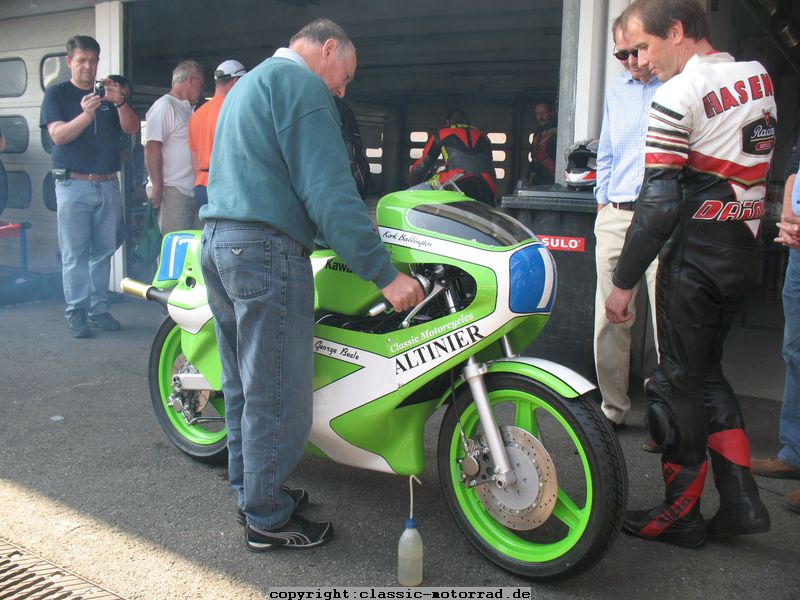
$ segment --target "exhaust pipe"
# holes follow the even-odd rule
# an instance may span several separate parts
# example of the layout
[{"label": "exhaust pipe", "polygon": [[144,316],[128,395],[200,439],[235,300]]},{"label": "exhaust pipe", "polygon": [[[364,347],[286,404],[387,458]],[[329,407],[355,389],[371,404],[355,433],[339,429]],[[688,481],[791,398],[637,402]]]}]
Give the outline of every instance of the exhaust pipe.
[{"label": "exhaust pipe", "polygon": [[123,293],[143,299],[157,302],[166,308],[168,299],[171,293],[172,288],[163,289],[128,278],[123,278],[121,282],[121,288]]}]

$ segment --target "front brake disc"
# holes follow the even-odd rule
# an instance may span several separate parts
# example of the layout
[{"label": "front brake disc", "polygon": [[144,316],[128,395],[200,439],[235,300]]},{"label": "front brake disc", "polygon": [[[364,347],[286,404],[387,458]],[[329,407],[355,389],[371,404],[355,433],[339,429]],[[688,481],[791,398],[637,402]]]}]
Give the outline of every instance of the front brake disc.
[{"label": "front brake disc", "polygon": [[[206,390],[182,390],[181,393],[184,399],[184,404],[197,415],[201,414],[209,400],[211,396],[211,392]],[[173,366],[173,371],[178,374],[190,373],[195,374],[200,373],[182,354],[175,362]]]},{"label": "front brake disc", "polygon": [[[516,484],[505,488],[500,488],[492,482],[488,482],[476,488],[479,498],[490,514],[498,521],[510,529],[522,531],[531,530],[543,524],[551,515],[555,507],[558,491],[558,484],[555,466],[547,451],[538,439],[523,429],[508,425],[499,428],[508,456],[510,464],[517,478]],[[482,436],[480,445],[486,445],[486,440]]]}]

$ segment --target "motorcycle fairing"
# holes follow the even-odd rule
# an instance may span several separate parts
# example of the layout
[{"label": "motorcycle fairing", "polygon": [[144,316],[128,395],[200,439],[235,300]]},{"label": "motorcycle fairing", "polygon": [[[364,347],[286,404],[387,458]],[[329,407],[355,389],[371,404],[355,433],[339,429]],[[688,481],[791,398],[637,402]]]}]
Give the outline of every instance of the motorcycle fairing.
[{"label": "motorcycle fairing", "polygon": [[[509,267],[510,274],[509,297],[509,306],[512,312],[526,314],[544,311],[550,312],[555,298],[555,294],[545,293],[546,290],[553,290],[556,277],[555,264],[547,260],[546,250],[540,246],[528,246],[517,251],[511,256]],[[539,263],[545,265],[545,269],[536,269]]]},{"label": "motorcycle fairing", "polygon": [[566,398],[575,399],[590,392],[597,388],[592,382],[573,370],[563,365],[544,359],[523,356],[517,357],[501,358],[487,364],[488,373],[496,373],[503,372],[523,374],[544,384]]},{"label": "motorcycle fairing", "polygon": [[[396,264],[405,269],[410,265],[441,264],[457,267],[475,279],[475,296],[468,306],[455,313],[384,334],[368,333],[318,324],[315,333],[314,417],[309,446],[344,464],[399,474],[419,474],[424,468],[422,437],[426,420],[439,404],[439,397],[401,407],[405,398],[432,380],[454,368],[475,352],[494,358],[499,354],[497,340],[508,331],[517,336],[513,343],[522,345],[534,338],[547,320],[555,292],[555,264],[546,248],[534,237],[505,246],[460,238],[420,228],[416,232],[403,218],[406,211],[427,202],[445,200],[456,204],[466,200],[460,193],[434,192],[413,195],[409,192],[393,194],[390,209],[382,211],[379,203],[379,220],[401,224],[405,228],[379,227],[379,232]],[[172,242],[165,242],[162,260],[170,263],[169,276],[183,258],[183,274],[176,280],[160,280],[160,285],[175,284],[169,299],[169,314],[182,328],[182,346],[187,359],[201,371],[214,389],[221,390],[221,366],[217,352],[211,313],[207,303],[200,265],[200,232],[184,232]],[[341,314],[360,314],[381,295],[372,283],[360,281],[329,249],[312,254],[317,312],[336,307]],[[518,276],[526,272],[537,282],[531,285]],[[512,293],[518,298],[533,294],[531,301],[512,300]],[[525,266],[511,266],[512,260],[518,261]],[[499,219],[506,222],[511,219],[504,214]]]},{"label": "motorcycle fairing", "polygon": [[[405,398],[430,381],[457,366],[469,356],[484,348],[495,346],[498,339],[522,319],[546,320],[552,303],[555,273],[554,263],[546,249],[536,240],[508,248],[487,247],[482,244],[470,245],[419,233],[411,236],[392,228],[380,227],[380,234],[396,262],[408,264],[446,264],[456,266],[472,276],[476,283],[476,297],[464,310],[387,334],[375,334],[318,325],[315,346],[316,357],[363,366],[335,379],[315,367],[314,419],[310,440],[315,447],[338,462],[369,469],[400,474],[419,474],[424,468],[422,436],[425,422],[438,405],[438,398],[401,406]],[[537,258],[525,261],[539,283],[537,297],[525,306],[529,313],[522,317],[510,308],[511,260],[519,251]],[[540,326],[531,329],[538,334]]]}]

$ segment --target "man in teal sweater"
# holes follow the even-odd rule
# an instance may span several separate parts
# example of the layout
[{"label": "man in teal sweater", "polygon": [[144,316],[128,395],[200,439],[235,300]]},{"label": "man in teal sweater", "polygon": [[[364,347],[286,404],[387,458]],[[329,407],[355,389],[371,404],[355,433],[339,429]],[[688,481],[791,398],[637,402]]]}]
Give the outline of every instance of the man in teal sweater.
[{"label": "man in teal sweater", "polygon": [[357,275],[376,284],[396,311],[406,310],[423,300],[419,283],[395,269],[372,224],[352,178],[333,95],[342,97],[356,70],[355,48],[343,29],[328,19],[319,19],[307,25],[271,57],[246,74],[230,92],[220,112],[209,171],[209,203],[200,210],[205,224],[202,243],[202,268],[214,317],[222,364],[228,438],[230,485],[237,493],[239,519],[245,526],[247,548],[256,552],[276,547],[311,548],[328,542],[333,531],[329,522],[311,521],[296,512],[308,499],[305,490],[287,488],[285,482],[300,460],[308,437],[312,416],[313,277],[309,257],[317,231]]}]

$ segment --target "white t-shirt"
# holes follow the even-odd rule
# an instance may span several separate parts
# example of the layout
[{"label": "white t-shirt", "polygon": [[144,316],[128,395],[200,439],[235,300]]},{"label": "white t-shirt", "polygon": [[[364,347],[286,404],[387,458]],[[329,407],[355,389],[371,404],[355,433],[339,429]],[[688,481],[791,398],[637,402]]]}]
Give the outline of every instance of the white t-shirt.
[{"label": "white t-shirt", "polygon": [[168,94],[158,99],[151,107],[146,114],[147,126],[146,136],[148,141],[157,141],[162,143],[162,169],[163,185],[177,188],[183,194],[193,197],[194,176],[188,138],[188,122],[192,113],[192,107],[188,100],[180,100]]}]

